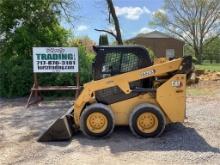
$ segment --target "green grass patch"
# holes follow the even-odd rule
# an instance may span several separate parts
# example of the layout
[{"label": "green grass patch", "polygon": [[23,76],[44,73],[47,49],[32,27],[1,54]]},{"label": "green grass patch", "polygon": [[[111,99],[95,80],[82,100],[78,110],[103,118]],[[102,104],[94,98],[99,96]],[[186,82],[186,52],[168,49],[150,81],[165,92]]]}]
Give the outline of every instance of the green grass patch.
[{"label": "green grass patch", "polygon": [[213,64],[209,64],[195,65],[196,69],[199,69],[207,71],[220,71],[220,64],[215,64],[217,63]]},{"label": "green grass patch", "polygon": [[187,88],[187,95],[190,96],[203,96],[208,94],[209,92],[207,90],[203,90],[196,88]]},{"label": "green grass patch", "polygon": [[200,88],[188,87],[186,91],[188,97],[189,96],[211,96],[215,95],[215,92],[214,91],[207,88]]}]

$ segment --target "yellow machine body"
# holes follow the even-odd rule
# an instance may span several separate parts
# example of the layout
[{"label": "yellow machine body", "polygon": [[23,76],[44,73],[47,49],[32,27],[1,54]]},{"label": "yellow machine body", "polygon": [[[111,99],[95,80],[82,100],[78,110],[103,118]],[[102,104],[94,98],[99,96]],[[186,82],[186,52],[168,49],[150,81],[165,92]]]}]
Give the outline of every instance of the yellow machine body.
[{"label": "yellow machine body", "polygon": [[[161,107],[167,118],[167,121],[172,122],[184,122],[185,106],[185,96],[186,78],[185,74],[176,74],[171,78],[160,86],[156,91],[156,95],[154,96],[148,93],[126,100],[120,101],[116,103],[109,105],[114,114],[115,120],[116,125],[128,125],[129,116],[134,107],[141,103],[152,103]],[[115,86],[118,86],[124,93],[129,94],[131,91],[129,84],[131,82],[149,77],[158,76],[162,75],[166,73],[180,69],[182,60],[181,58],[162,63],[156,64],[152,66],[133,71],[107,78],[102,79],[97,81],[93,81],[84,85],[84,88],[77,100],[75,101],[73,115],[75,124],[79,127],[80,116],[86,104],[88,103],[90,104],[96,102],[94,92],[103,89]]]}]

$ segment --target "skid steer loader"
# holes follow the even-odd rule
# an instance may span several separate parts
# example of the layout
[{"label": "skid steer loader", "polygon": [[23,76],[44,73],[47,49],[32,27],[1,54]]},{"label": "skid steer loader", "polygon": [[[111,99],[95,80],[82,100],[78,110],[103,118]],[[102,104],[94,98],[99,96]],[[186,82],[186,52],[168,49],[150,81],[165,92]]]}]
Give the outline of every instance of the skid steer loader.
[{"label": "skid steer loader", "polygon": [[49,141],[53,141],[70,140],[73,134],[80,130],[86,135],[90,137],[101,137],[110,135],[113,131],[116,125],[129,125],[130,129],[134,135],[144,137],[155,137],[161,135],[168,123],[183,122],[185,117],[186,99],[186,76],[191,71],[192,63],[191,57],[186,57],[170,60],[158,60],[154,65],[151,60],[146,49],[140,46],[95,46],[94,49],[97,55],[93,64],[93,81],[85,84],[79,96],[75,101],[73,106],[67,112],[67,113],[58,119],[51,125],[47,131],[42,134],[38,140],[42,142]]}]

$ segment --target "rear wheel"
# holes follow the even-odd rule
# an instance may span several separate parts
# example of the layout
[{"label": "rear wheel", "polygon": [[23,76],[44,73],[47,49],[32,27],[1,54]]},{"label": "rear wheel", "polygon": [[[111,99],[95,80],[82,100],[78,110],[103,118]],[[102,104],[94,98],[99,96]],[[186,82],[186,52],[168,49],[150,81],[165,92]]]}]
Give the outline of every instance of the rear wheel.
[{"label": "rear wheel", "polygon": [[133,111],[130,116],[129,123],[130,128],[133,134],[137,136],[146,137],[154,137],[158,136],[164,131],[166,123],[165,117],[163,113],[160,109],[160,108],[154,105],[150,104],[140,104],[142,105],[138,105]]},{"label": "rear wheel", "polygon": [[106,106],[106,105],[98,103],[96,103],[87,107],[82,113],[80,119],[80,128],[84,135],[91,137],[101,137],[110,135],[113,131],[114,127],[114,117],[112,112],[111,109]]}]

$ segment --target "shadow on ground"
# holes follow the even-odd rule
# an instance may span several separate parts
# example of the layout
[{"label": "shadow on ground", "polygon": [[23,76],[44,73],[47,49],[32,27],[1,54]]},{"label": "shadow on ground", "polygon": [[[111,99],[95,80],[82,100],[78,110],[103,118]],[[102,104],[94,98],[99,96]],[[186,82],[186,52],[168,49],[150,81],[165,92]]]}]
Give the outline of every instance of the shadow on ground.
[{"label": "shadow on ground", "polygon": [[73,136],[73,141],[67,142],[50,142],[46,144],[64,147],[68,145],[72,142],[76,140],[83,146],[92,146],[97,148],[102,147],[109,147],[112,153],[115,153],[131,151],[173,151],[171,150],[198,152],[209,152],[220,153],[220,149],[210,146],[202,136],[198,134],[194,128],[186,127],[181,124],[171,124],[173,125],[168,125],[165,131],[161,137],[144,139],[145,138],[138,138],[132,135],[128,127],[116,127],[115,131],[111,137],[102,139],[90,139],[86,137],[80,132]]}]

